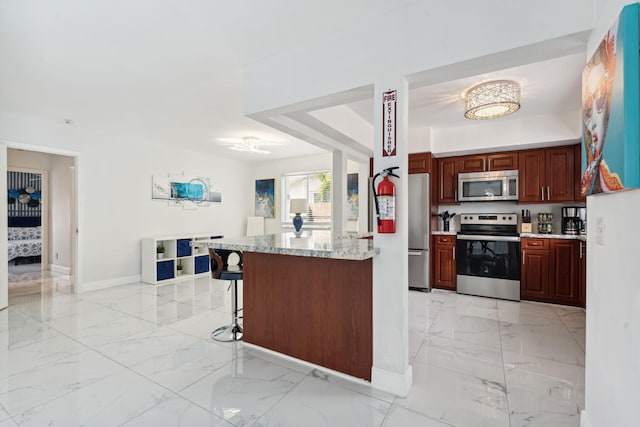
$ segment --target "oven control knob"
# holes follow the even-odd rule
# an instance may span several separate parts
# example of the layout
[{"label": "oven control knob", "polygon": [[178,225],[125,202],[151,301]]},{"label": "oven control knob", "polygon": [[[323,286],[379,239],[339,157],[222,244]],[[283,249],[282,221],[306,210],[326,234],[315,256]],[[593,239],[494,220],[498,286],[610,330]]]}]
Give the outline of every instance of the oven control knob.
[{"label": "oven control knob", "polygon": [[512,220],[512,217],[510,216],[507,218],[510,220]]},{"label": "oven control knob", "polygon": [[502,219],[505,220],[506,220],[506,217],[503,216]]}]

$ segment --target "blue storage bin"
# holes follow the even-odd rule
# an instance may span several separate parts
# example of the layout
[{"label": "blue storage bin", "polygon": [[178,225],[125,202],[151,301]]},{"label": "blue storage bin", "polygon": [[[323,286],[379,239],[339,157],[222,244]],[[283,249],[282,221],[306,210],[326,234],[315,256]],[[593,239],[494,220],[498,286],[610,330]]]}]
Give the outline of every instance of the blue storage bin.
[{"label": "blue storage bin", "polygon": [[209,271],[209,257],[210,256],[207,255],[203,256],[197,256],[195,259],[195,274],[197,274],[204,273]]},{"label": "blue storage bin", "polygon": [[158,281],[162,280],[173,279],[174,277],[174,261],[172,260],[163,261],[157,262],[157,277],[156,275]]},{"label": "blue storage bin", "polygon": [[190,256],[192,253],[191,243],[191,239],[178,239],[177,242],[177,257],[181,257]]}]

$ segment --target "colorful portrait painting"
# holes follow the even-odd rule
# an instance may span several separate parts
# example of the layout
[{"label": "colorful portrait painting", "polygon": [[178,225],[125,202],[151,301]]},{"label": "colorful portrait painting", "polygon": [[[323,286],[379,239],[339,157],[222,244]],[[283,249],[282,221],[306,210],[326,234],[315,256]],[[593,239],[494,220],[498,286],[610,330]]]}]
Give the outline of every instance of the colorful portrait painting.
[{"label": "colorful portrait painting", "polygon": [[255,191],[255,216],[261,216],[265,218],[275,218],[275,179],[266,179],[264,180],[256,180]]},{"label": "colorful portrait painting", "polygon": [[581,193],[585,195],[617,191],[638,185],[639,165],[638,147],[640,143],[638,137],[640,126],[638,118],[638,4],[625,8],[603,39],[584,69],[582,76],[582,137],[584,153],[583,175],[581,181]]}]

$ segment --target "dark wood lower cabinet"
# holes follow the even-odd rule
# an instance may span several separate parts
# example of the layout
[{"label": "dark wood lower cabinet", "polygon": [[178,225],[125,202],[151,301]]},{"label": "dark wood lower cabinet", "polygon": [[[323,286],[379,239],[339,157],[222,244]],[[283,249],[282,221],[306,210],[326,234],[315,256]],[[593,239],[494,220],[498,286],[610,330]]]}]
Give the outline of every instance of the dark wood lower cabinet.
[{"label": "dark wood lower cabinet", "polygon": [[521,281],[521,299],[526,300],[546,301],[548,297],[549,281],[549,250],[541,249],[524,249],[522,258]]},{"label": "dark wood lower cabinet", "polygon": [[433,252],[434,252],[433,260],[434,268],[434,281],[431,287],[441,289],[456,290],[456,277],[457,277],[455,256],[456,244],[456,237],[448,235],[436,235],[434,238]]},{"label": "dark wood lower cabinet", "polygon": [[586,258],[586,242],[581,241],[579,245],[579,279],[578,298],[578,302],[581,307],[586,308],[586,265],[587,267]]},{"label": "dark wood lower cabinet", "polygon": [[575,240],[569,240],[553,239],[551,242],[551,252],[552,256],[550,266],[550,270],[552,274],[550,281],[549,298],[556,303],[570,305],[578,305],[579,264],[578,247],[580,242]]},{"label": "dark wood lower cabinet", "polygon": [[582,305],[580,296],[581,268],[581,245],[585,244],[579,240],[565,239],[537,239],[523,238],[521,242],[522,246],[521,299],[567,305]]}]

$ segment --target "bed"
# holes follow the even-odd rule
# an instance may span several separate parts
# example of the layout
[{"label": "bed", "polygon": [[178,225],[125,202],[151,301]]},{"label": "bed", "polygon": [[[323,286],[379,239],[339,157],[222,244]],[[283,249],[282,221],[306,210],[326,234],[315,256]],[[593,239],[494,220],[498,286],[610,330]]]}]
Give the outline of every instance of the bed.
[{"label": "bed", "polygon": [[42,246],[42,235],[40,221],[41,217],[8,217],[8,261],[14,261],[15,265],[22,263],[37,263],[41,262]]}]

